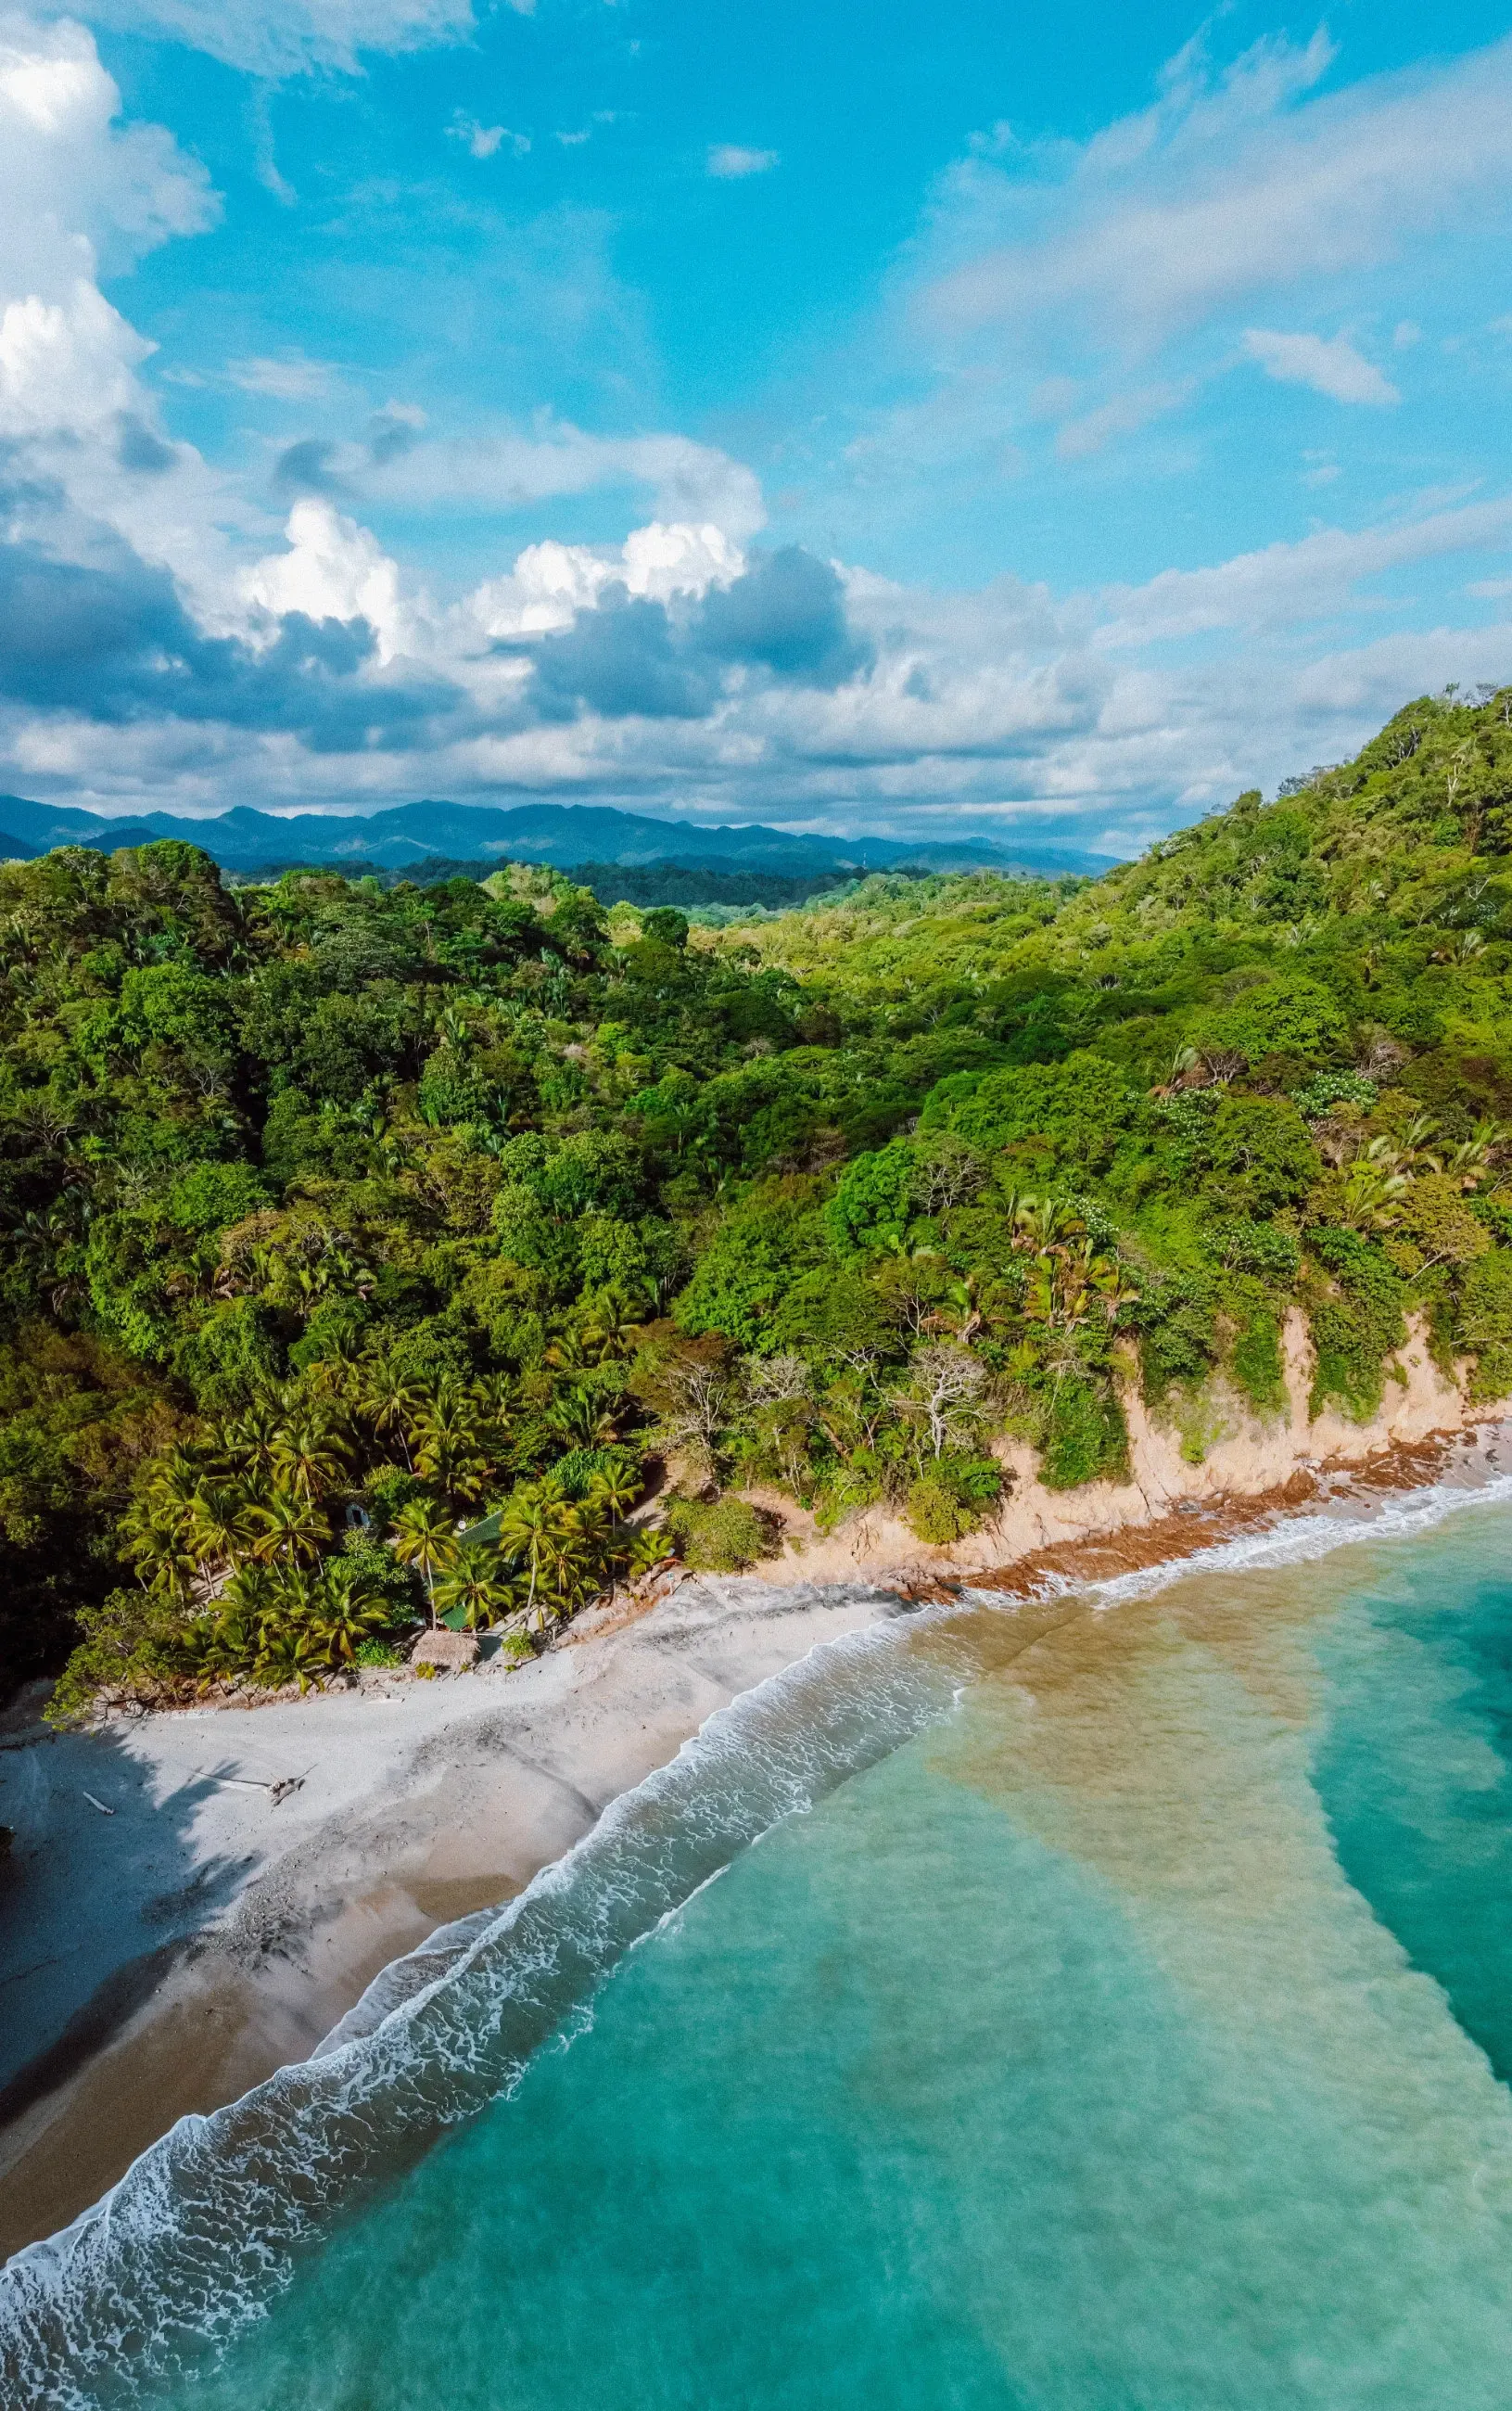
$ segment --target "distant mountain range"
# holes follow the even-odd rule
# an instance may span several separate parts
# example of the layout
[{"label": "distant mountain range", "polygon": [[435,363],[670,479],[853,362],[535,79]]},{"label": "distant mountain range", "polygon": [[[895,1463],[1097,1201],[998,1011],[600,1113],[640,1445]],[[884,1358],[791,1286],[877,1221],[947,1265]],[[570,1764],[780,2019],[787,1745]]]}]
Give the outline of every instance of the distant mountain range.
[{"label": "distant mountain range", "polygon": [[475,862],[505,858],[570,869],[583,863],[633,867],[654,864],[795,873],[979,868],[1040,876],[1098,875],[1112,867],[1113,857],[1068,847],[1006,844],[986,839],[917,844],[895,840],[797,835],[760,825],[701,827],[591,805],[535,804],[508,808],[422,800],[362,815],[273,815],[244,806],[204,819],[156,811],[128,820],[0,795],[0,856],[30,858],[63,844],[110,850],[180,837],[199,846],[224,868],[247,875],[290,865],[368,865],[394,870],[441,855]]}]

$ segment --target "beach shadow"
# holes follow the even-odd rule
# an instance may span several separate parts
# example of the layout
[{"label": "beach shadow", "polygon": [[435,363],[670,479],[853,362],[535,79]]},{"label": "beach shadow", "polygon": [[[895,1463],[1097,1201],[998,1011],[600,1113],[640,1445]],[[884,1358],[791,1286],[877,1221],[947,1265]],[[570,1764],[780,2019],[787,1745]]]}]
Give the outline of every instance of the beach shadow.
[{"label": "beach shadow", "polygon": [[207,1857],[193,1836],[198,1809],[239,1768],[225,1759],[157,1799],[153,1768],[131,1754],[118,1731],[84,1734],[33,1734],[0,1745],[0,1822],[13,1829],[9,1852],[0,1863],[0,2131],[63,2082],[118,2033],[232,1900],[256,1861],[255,1852]]}]

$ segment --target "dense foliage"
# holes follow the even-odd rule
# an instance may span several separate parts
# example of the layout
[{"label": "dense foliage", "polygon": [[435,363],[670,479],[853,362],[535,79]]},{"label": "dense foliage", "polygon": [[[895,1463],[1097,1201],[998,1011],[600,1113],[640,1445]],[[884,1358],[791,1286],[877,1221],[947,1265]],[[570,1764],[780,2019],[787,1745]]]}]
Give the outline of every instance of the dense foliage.
[{"label": "dense foliage", "polygon": [[427,1616],[506,1627],[514,1644],[671,1546],[710,1569],[751,1563],[794,1500],[827,1526],[885,1498],[929,1542],[958,1539],[992,1512],[1003,1477],[995,1434],[1032,1440],[1045,1483],[1068,1488],[1123,1468],[1131,1382],[1198,1458],[1241,1410],[1284,1412],[1282,1325],[1293,1305],[1311,1322],[1316,1403],[1371,1415],[1415,1309],[1486,1396],[1512,1390],[1512,1196],[1501,1178],[1512,1098],[1512,694],[1415,703],[1349,766],[1315,773],[1270,807],[1256,794],[1098,883],[874,878],[836,904],[698,931],[674,908],[612,911],[557,873],[515,871],[425,887],[311,872],[231,890],[196,849],[171,840],[108,856],[74,849],[0,869],[0,1213],[6,1235],[0,1275],[0,1648],[11,1678],[72,1660],[60,1700],[222,1681],[282,1683],[390,1658]]},{"label": "dense foliage", "polygon": [[[784,873],[753,869],[728,869],[698,863],[662,860],[631,866],[585,861],[560,883],[585,887],[607,906],[621,901],[644,908],[669,905],[692,913],[707,907],[731,918],[743,909],[782,910],[820,896],[835,895],[856,884],[861,874],[845,875],[832,869],[806,873]],[[364,862],[342,865],[344,876],[375,878],[384,888],[404,883],[427,887],[459,876],[483,884],[499,867],[492,861],[457,859],[437,855],[419,860],[404,870],[386,870]],[[299,865],[264,865],[261,876],[269,880]],[[6,852],[6,840],[0,834],[0,853]]]}]

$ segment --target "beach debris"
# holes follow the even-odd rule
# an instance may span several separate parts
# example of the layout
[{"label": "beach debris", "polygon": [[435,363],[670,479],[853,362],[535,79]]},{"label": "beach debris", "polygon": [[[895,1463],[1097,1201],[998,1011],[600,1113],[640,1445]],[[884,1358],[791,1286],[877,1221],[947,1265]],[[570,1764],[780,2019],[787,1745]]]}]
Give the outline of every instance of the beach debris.
[{"label": "beach debris", "polygon": [[101,1813],[109,1817],[113,1817],[117,1812],[86,1790],[82,1790],[82,1797]]},{"label": "beach debris", "polygon": [[282,1777],[269,1787],[272,1805],[277,1805],[284,1799],[303,1787],[305,1775]]}]

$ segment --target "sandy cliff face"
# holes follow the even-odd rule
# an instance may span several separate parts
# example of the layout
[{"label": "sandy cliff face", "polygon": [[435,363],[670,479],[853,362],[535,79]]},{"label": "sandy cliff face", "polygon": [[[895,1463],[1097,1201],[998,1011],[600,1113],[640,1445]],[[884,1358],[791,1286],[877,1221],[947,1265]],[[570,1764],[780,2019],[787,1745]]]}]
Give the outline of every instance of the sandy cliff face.
[{"label": "sandy cliff face", "polygon": [[1288,1409],[1285,1414],[1262,1419],[1235,1396],[1215,1395],[1214,1422],[1219,1431],[1197,1464],[1184,1456],[1182,1433],[1173,1425],[1154,1419],[1135,1388],[1124,1399],[1130,1441],[1130,1479],[1126,1483],[1098,1482],[1070,1492],[1049,1492],[1038,1483],[1038,1454],[1026,1443],[1003,1439],[994,1446],[1012,1478],[1004,1504],[993,1524],[951,1547],[921,1544],[903,1521],[876,1510],[827,1539],[784,1500],[790,1539],[781,1571],[818,1582],[889,1573],[915,1578],[996,1570],[1041,1551],[1158,1522],[1185,1504],[1259,1498],[1325,1466],[1347,1466],[1506,1413],[1506,1406],[1470,1409],[1461,1389],[1441,1375],[1429,1352],[1426,1325],[1417,1318],[1388,1376],[1381,1410],[1370,1423],[1357,1424],[1333,1411],[1308,1414],[1314,1359],[1304,1316],[1293,1308],[1284,1333]]}]

